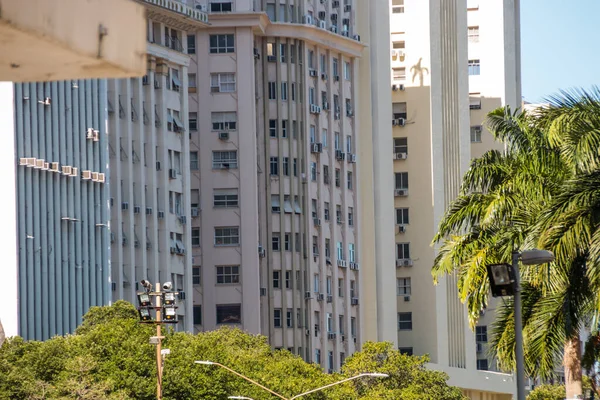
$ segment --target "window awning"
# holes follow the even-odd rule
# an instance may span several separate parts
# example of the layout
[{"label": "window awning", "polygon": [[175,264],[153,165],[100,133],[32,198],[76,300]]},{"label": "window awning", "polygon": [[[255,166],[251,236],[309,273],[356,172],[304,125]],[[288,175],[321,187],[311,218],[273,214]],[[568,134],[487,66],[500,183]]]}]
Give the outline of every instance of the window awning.
[{"label": "window awning", "polygon": [[173,115],[172,118],[175,125],[177,127],[183,130],[184,126],[180,119],[175,115]]},{"label": "window awning", "polygon": [[279,195],[272,195],[271,198],[271,206],[279,208],[280,206],[280,204]]},{"label": "window awning", "polygon": [[173,85],[180,87],[181,87],[181,83],[178,77],[178,76],[173,74],[171,77]]},{"label": "window awning", "polygon": [[471,96],[469,100],[470,102],[470,107],[473,108],[473,107],[477,108],[481,108],[481,98],[479,97],[475,97]]},{"label": "window awning", "polygon": [[289,199],[285,199],[284,202],[284,212],[287,213],[293,213],[294,211],[292,208],[291,202]]},{"label": "window awning", "polygon": [[294,200],[295,212],[301,215],[302,211],[301,207],[297,199]]}]

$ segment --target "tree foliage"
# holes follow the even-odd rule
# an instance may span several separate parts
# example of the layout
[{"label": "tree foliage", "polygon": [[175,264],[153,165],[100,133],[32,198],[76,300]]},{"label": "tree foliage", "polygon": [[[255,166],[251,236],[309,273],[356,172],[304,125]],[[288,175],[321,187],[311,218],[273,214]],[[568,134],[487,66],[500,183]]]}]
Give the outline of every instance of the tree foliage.
[{"label": "tree foliage", "polygon": [[[447,375],[425,369],[426,358],[403,356],[388,343],[366,343],[363,351],[349,357],[341,374],[325,374],[318,365],[305,363],[301,358],[283,350],[272,350],[264,336],[246,334],[238,329],[222,329],[195,335],[167,330],[162,346],[172,351],[165,359],[163,385],[164,400],[191,399],[219,400],[234,395],[242,395],[258,400],[273,398],[270,394],[219,367],[194,364],[195,360],[210,360],[227,366],[288,397],[365,372],[384,372],[390,374],[390,378],[367,378],[343,384],[306,397],[313,400],[380,399],[398,399],[405,400],[422,399],[459,400],[463,398],[459,390],[447,385]],[[149,343],[149,337],[153,335],[153,328],[138,323],[138,313],[130,303],[120,301],[109,307],[94,307],[87,313],[82,324],[73,335],[53,338],[44,342],[27,342],[18,337],[9,339],[0,347],[0,400],[74,399],[83,400],[107,399],[111,400],[156,399],[155,347]]]},{"label": "tree foliage", "polygon": [[547,384],[538,386],[531,391],[527,397],[527,400],[565,400],[565,386],[557,384]]}]

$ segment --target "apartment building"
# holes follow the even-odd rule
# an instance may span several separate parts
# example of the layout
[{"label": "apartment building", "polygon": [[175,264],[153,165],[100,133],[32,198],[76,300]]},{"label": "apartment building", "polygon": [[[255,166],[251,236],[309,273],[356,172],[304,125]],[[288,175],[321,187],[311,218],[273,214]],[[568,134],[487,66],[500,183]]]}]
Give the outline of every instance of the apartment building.
[{"label": "apartment building", "polygon": [[107,101],[109,138],[111,238],[111,271],[113,299],[124,299],[136,304],[140,280],[147,279],[153,282],[171,281],[174,289],[181,292],[178,311],[178,329],[192,331],[192,299],[185,296],[192,293],[192,257],[191,214],[190,137],[188,117],[188,71],[190,60],[187,38],[189,33],[208,27],[208,18],[205,12],[177,1],[145,0],[140,2],[147,8],[147,46],[148,72],[144,77],[108,81]]},{"label": "apartment building", "polygon": [[194,326],[196,331],[213,329],[224,324],[239,326],[248,331],[267,335],[274,348],[285,348],[333,372],[360,344],[360,276],[358,218],[357,142],[359,122],[354,110],[358,93],[358,60],[364,48],[356,27],[356,4],[351,1],[238,1],[214,1],[196,6],[208,9],[210,26],[188,39],[188,48],[193,46],[195,53],[188,71],[191,145],[190,154],[191,183]]},{"label": "apartment building", "polygon": [[483,123],[488,111],[504,105],[520,105],[520,94],[518,26],[518,2],[495,0],[490,1],[464,0],[442,1],[392,0],[390,9],[391,115],[393,146],[390,156],[393,160],[394,181],[389,183],[394,189],[394,209],[389,210],[395,221],[394,237],[396,244],[395,264],[387,267],[395,270],[396,290],[396,332],[399,349],[409,354],[429,354],[431,366],[449,373],[451,384],[461,387],[471,399],[509,399],[516,388],[512,376],[488,371],[491,366],[485,355],[488,312],[475,333],[469,329],[465,308],[458,298],[456,277],[444,278],[437,286],[433,285],[431,270],[436,253],[431,241],[446,207],[457,196],[463,174],[468,167],[470,159],[493,147],[492,138]]}]

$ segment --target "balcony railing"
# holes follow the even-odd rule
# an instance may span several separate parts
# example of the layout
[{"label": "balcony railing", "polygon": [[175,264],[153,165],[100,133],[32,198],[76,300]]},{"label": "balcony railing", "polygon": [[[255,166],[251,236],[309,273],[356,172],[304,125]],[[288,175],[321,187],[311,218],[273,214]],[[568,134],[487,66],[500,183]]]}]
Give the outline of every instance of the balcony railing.
[{"label": "balcony railing", "polygon": [[173,0],[141,0],[142,2],[157,6],[162,8],[176,13],[203,23],[208,23],[208,14],[203,10],[197,9],[189,6],[179,1]]}]

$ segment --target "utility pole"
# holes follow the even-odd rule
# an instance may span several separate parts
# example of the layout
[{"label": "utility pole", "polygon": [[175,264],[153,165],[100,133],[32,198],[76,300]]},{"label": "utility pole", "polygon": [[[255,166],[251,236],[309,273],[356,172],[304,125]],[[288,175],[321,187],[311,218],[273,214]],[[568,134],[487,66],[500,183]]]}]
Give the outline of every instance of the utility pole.
[{"label": "utility pole", "polygon": [[[164,356],[169,353],[168,349],[162,349],[162,340],[165,338],[162,335],[162,324],[177,324],[177,320],[175,296],[180,293],[171,291],[172,286],[172,282],[166,282],[162,287],[158,281],[155,285],[156,290],[152,292],[152,284],[146,280],[142,280],[141,283],[145,290],[144,292],[138,292],[140,323],[147,324],[154,324],[156,327],[156,336],[150,337],[150,344],[156,345],[157,384],[157,400],[162,400],[163,383],[162,385]],[[155,311],[155,318],[153,320],[150,312],[153,307]],[[152,306],[151,296],[155,298],[155,306]]]}]

